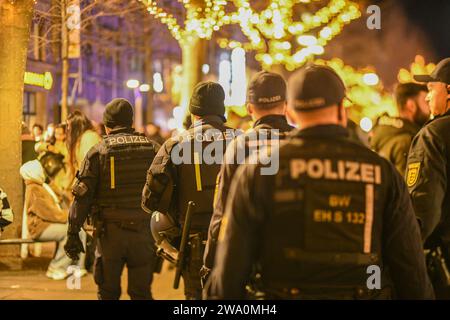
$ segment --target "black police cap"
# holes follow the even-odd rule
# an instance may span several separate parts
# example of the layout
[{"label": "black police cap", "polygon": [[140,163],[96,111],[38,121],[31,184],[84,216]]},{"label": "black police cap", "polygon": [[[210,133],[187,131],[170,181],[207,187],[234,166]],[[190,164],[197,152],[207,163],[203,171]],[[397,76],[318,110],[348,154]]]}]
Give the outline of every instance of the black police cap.
[{"label": "black police cap", "polygon": [[304,111],[313,110],[341,103],[345,96],[345,91],[346,91],[344,83],[337,73],[329,67],[316,65],[309,65],[294,73],[290,78],[288,82],[288,104],[294,109],[298,111]]},{"label": "black police cap", "polygon": [[265,71],[260,71],[254,75],[250,82],[248,86],[247,93],[247,102],[263,107],[270,107],[286,100],[286,83],[282,76],[276,73]]},{"label": "black police cap", "polygon": [[414,75],[414,79],[419,82],[442,82],[448,85],[450,84],[450,58],[446,58],[446,59],[441,60],[430,75]]}]

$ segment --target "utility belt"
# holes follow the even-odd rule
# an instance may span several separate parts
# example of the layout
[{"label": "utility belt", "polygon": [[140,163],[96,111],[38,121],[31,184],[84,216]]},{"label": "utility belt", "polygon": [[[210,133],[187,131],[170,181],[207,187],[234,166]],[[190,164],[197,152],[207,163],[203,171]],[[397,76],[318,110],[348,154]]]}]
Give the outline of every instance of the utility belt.
[{"label": "utility belt", "polygon": [[326,299],[349,300],[388,300],[393,298],[392,289],[387,286],[381,289],[369,289],[364,286],[313,286],[307,285],[291,286],[287,286],[280,283],[269,283],[264,285],[264,299],[269,300],[273,299],[278,300],[278,299],[295,300],[321,300]]},{"label": "utility belt", "polygon": [[120,229],[135,232],[141,232],[146,231],[150,232],[150,220],[143,219],[139,220],[112,220],[99,218],[95,219],[94,226],[94,238],[101,237],[105,232],[108,225],[114,225],[120,228]]},{"label": "utility belt", "polygon": [[150,233],[150,220],[122,220],[118,221],[110,220],[106,220],[105,223],[108,224],[113,224],[124,230],[134,231],[135,232],[139,232],[144,230],[148,230]]}]

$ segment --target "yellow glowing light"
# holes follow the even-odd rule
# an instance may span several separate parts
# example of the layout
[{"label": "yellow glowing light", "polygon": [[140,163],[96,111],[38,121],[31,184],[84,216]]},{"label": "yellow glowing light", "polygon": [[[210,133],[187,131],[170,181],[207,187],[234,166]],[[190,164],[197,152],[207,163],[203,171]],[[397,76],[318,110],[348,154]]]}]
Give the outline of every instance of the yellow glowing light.
[{"label": "yellow glowing light", "polygon": [[360,121],[360,126],[363,131],[368,132],[372,129],[373,124],[371,119],[367,117],[363,117]]},{"label": "yellow glowing light", "polygon": [[[157,1],[151,0],[140,0],[147,8],[148,12],[167,26],[172,36],[182,45],[197,38],[211,39],[213,31],[219,31],[222,26],[234,23],[239,25],[248,42],[242,43],[228,39],[218,39],[218,43],[221,48],[242,48],[256,51],[256,59],[266,67],[276,63],[292,69],[300,66],[314,55],[322,54],[325,47],[330,40],[339,34],[347,23],[361,16],[358,4],[350,0],[329,0],[328,4],[313,13],[304,12],[299,20],[293,15],[296,11],[294,7],[300,3],[309,3],[321,0],[271,0],[263,11],[256,11],[251,5],[251,0],[234,0],[230,1],[214,0],[208,0],[195,2],[188,0],[178,0],[186,9],[184,21],[180,24],[174,16],[161,8]],[[300,38],[299,43],[308,49],[295,57],[296,52],[292,47],[290,41]],[[311,37],[307,40],[303,40],[302,36]],[[228,6],[229,1],[233,3],[234,7]],[[283,43],[276,46],[272,42]]]},{"label": "yellow glowing light", "polygon": [[150,90],[150,85],[148,84],[142,84],[139,86],[139,90],[142,92],[149,92]]},{"label": "yellow glowing light", "polygon": [[332,33],[332,31],[330,27],[327,27],[323,28],[320,32],[320,37],[327,39],[329,39],[331,37]]},{"label": "yellow glowing light", "polygon": [[131,89],[134,89],[139,87],[139,81],[135,79],[130,79],[126,82],[126,86]]},{"label": "yellow glowing light", "polygon": [[267,9],[264,13],[264,17],[268,19],[272,18],[272,11],[268,10]]},{"label": "yellow glowing light", "polygon": [[153,74],[153,90],[158,93],[160,93],[163,91],[164,87],[161,73],[157,72]]},{"label": "yellow glowing light", "polygon": [[207,64],[203,64],[202,67],[202,73],[204,74],[208,74],[210,70],[210,66]]},{"label": "yellow glowing light", "polygon": [[296,52],[298,53],[294,54],[293,59],[296,63],[300,63],[302,62],[306,60],[304,59],[306,59],[304,54],[302,53],[304,52]]},{"label": "yellow glowing light", "polygon": [[367,73],[363,75],[363,80],[365,84],[370,85],[377,85],[379,81],[379,77],[374,73]]},{"label": "yellow glowing light", "polygon": [[305,46],[312,46],[316,44],[317,43],[317,39],[314,36],[310,35],[302,35],[297,38],[297,42],[302,45]]},{"label": "yellow glowing light", "polygon": [[408,70],[404,68],[400,69],[398,73],[397,78],[400,83],[415,82],[416,82],[414,79],[414,75],[421,74],[429,74],[434,70],[435,66],[435,64],[431,63],[426,64],[425,61],[424,57],[420,55],[416,55],[414,62],[410,65],[410,70]]},{"label": "yellow glowing light", "polygon": [[318,45],[314,45],[314,46],[309,47],[309,49],[311,53],[316,55],[320,55],[324,53],[324,49],[323,46]]},{"label": "yellow glowing light", "polygon": [[268,65],[274,64],[273,63],[273,59],[269,56],[271,55],[264,55],[263,58],[263,62]]},{"label": "yellow glowing light", "polygon": [[43,88],[47,90],[51,89],[53,84],[53,80],[52,76],[50,72],[46,72],[42,74],[35,73],[31,72],[25,72],[24,77],[24,83],[30,85],[38,86]]},{"label": "yellow glowing light", "polygon": [[279,53],[278,52],[275,56],[275,60],[278,61],[282,61],[284,57],[283,54]]},{"label": "yellow glowing light", "polygon": [[287,41],[286,41],[282,43],[282,48],[286,50],[289,50],[291,48],[291,44]]}]

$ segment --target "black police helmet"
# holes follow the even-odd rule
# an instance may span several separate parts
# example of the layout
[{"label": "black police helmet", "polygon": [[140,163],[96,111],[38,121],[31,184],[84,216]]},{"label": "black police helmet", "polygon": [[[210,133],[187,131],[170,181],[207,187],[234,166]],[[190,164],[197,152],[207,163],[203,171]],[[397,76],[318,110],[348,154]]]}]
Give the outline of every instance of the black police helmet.
[{"label": "black police helmet", "polygon": [[173,219],[168,215],[156,211],[152,214],[151,221],[151,232],[156,244],[160,244],[165,240],[171,244],[174,245],[177,241],[180,235],[180,229]]}]

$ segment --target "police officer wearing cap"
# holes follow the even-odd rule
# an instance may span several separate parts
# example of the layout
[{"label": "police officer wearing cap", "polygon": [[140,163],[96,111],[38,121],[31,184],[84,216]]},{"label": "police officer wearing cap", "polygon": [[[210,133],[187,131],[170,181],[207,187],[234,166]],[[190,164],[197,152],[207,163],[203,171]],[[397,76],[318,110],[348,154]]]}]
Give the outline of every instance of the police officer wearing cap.
[{"label": "police officer wearing cap", "polygon": [[166,240],[176,247],[175,239],[163,239],[159,237],[163,234],[167,236],[169,232],[176,239],[177,233],[175,229],[181,229],[184,223],[187,206],[189,201],[193,201],[195,205],[195,212],[192,218],[190,234],[188,259],[182,271],[186,299],[201,299],[201,290],[200,271],[208,227],[213,210],[213,199],[216,180],[228,140],[234,138],[234,131],[224,125],[225,120],[224,116],[225,110],[224,102],[225,96],[223,88],[217,83],[208,81],[199,83],[194,89],[190,102],[189,109],[194,119],[190,128],[178,136],[171,138],[163,144],[147,173],[147,181],[144,188],[142,198],[142,208],[152,214],[152,232],[159,247]]},{"label": "police officer wearing cap", "polygon": [[[261,71],[254,75],[248,86],[247,93],[247,111],[251,115],[254,122],[253,128],[245,134],[239,136],[231,142],[227,149],[218,179],[217,193],[215,199],[214,212],[208,232],[208,239],[205,250],[204,261],[204,265],[202,272],[205,277],[213,266],[220,225],[230,186],[232,180],[235,172],[241,162],[245,162],[245,158],[257,152],[261,148],[267,145],[268,141],[273,142],[274,147],[287,136],[287,133],[294,129],[286,120],[286,83],[282,76],[276,73]],[[239,155],[243,155],[239,160]]]},{"label": "police officer wearing cap", "polygon": [[[406,175],[406,181],[416,214],[419,220],[426,249],[433,251],[437,248],[441,251],[449,269],[450,267],[450,190],[448,178],[450,174],[450,101],[450,58],[446,58],[439,63],[430,75],[415,75],[414,80],[426,83],[429,91],[426,100],[428,101],[433,118],[422,128],[412,141],[408,156]],[[433,278],[437,298],[450,298],[450,287],[447,283],[450,279],[441,279]]]},{"label": "police officer wearing cap", "polygon": [[96,248],[94,267],[94,278],[97,285],[99,299],[119,299],[121,294],[121,273],[126,264],[128,271],[128,293],[132,299],[152,299],[150,290],[156,258],[154,244],[150,231],[150,218],[140,207],[142,187],[145,182],[146,170],[153,160],[159,148],[157,143],[134,131],[132,127],[133,119],[133,109],[130,103],[124,99],[118,98],[111,101],[106,107],[103,117],[106,133],[103,141],[93,147],[87,154],[72,190],[75,199],[70,209],[68,239],[65,249],[68,256],[76,260],[83,247],[78,236],[78,232],[92,211],[96,211],[93,217],[95,230]]},{"label": "police officer wearing cap", "polygon": [[268,299],[384,299],[392,297],[418,299],[433,297],[433,292],[427,275],[419,230],[406,187],[401,177],[390,163],[368,149],[350,140],[346,127],[346,114],[344,110],[345,87],[338,75],[328,67],[312,65],[302,69],[290,77],[288,88],[288,105],[299,128],[279,148],[279,171],[274,175],[262,175],[261,164],[240,165],[231,187],[220,232],[215,264],[206,288],[211,298],[238,299],[243,297],[254,264],[258,264],[263,291]]}]

